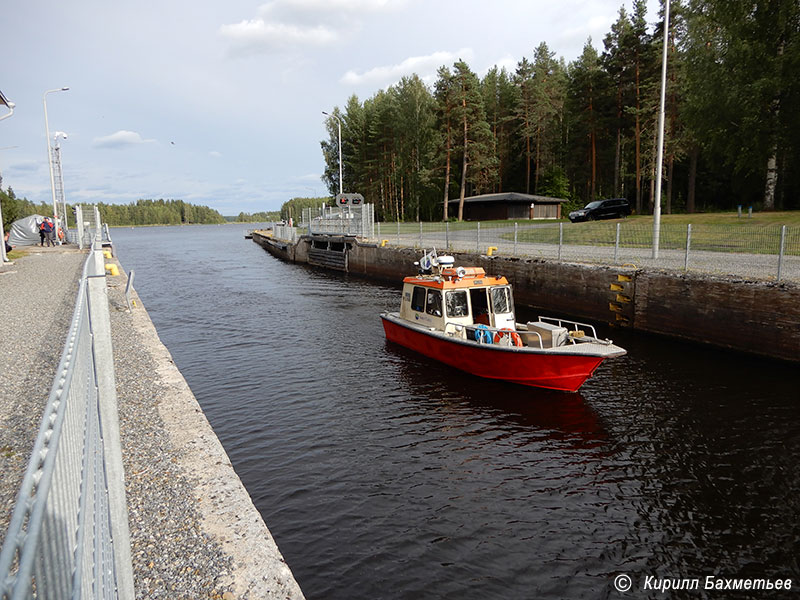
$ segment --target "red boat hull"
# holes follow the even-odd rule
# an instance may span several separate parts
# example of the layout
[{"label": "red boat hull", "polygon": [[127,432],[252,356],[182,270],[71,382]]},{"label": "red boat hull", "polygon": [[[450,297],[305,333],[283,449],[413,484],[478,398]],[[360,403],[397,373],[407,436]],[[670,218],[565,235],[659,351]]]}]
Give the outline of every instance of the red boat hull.
[{"label": "red boat hull", "polygon": [[496,345],[482,345],[458,339],[450,339],[405,325],[399,320],[390,319],[382,315],[382,320],[387,340],[398,344],[473,375],[536,387],[575,392],[590,377],[605,357],[598,356],[524,350]]}]

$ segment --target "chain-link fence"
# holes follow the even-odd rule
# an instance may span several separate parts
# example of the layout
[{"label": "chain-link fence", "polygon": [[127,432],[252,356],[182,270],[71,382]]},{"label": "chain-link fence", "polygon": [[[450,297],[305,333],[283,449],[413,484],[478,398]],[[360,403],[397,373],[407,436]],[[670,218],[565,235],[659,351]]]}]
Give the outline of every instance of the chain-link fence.
[{"label": "chain-link fence", "polygon": [[755,279],[800,281],[800,226],[736,224],[661,224],[658,256],[654,259],[652,222],[590,222],[586,223],[493,221],[489,222],[378,222],[373,225],[374,238],[365,227],[366,234],[344,231],[338,221],[340,231],[329,231],[311,226],[292,228],[276,226],[273,232],[276,238],[292,242],[307,233],[335,233],[358,236],[369,241],[391,245],[520,257],[552,259],[562,261],[604,264],[631,264],[635,266],[736,276]]},{"label": "chain-link fence", "polygon": [[691,225],[661,224],[658,258],[653,258],[653,226],[648,223],[624,222],[557,223],[494,222],[409,223],[376,223],[376,240],[392,245],[445,249],[498,255],[552,259],[564,261],[631,265],[739,276],[750,278],[800,280],[800,226],[695,224]]}]

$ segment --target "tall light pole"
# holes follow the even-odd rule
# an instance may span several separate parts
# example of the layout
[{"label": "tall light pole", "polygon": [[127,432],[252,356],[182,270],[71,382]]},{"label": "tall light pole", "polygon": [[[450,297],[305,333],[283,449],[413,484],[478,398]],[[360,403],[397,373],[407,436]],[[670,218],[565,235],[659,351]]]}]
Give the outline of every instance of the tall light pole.
[{"label": "tall light pole", "polygon": [[322,114],[336,119],[338,124],[338,139],[339,161],[339,190],[340,196],[343,192],[342,162],[342,147],[341,124],[341,119],[336,115],[332,114],[322,111]]},{"label": "tall light pole", "polygon": [[[49,125],[48,121],[46,97],[50,93],[62,91],[69,91],[68,86],[56,89],[48,90],[43,94],[43,101],[45,121],[46,133],[47,151],[50,179],[53,210],[53,216],[57,219],[58,215],[58,211],[56,203],[56,199],[54,177],[52,157],[52,151],[50,141]],[[57,222],[53,225],[57,227]]]},{"label": "tall light pole", "polygon": [[53,154],[54,158],[54,175],[57,191],[57,204],[60,199],[62,212],[63,228],[65,236],[68,230],[68,219],[62,168],[60,146],[59,139],[67,140],[67,134],[58,130],[53,136],[54,140]]},{"label": "tall light pole", "polygon": [[652,259],[658,259],[660,240],[661,198],[662,169],[664,142],[665,100],[668,47],[669,31],[669,22],[670,0],[666,0],[665,5],[665,16],[664,21],[661,83],[660,106],[658,124],[658,140],[655,195],[654,204],[653,245],[652,252]]},{"label": "tall light pole", "polygon": [[[0,117],[0,121],[9,117],[13,114],[15,105],[13,102],[9,102],[0,90],[0,105],[4,106],[9,109],[8,113]],[[2,246],[0,249],[0,262],[8,262],[5,249],[4,225],[2,215],[2,209],[0,205],[0,231],[3,235],[4,239]]]}]

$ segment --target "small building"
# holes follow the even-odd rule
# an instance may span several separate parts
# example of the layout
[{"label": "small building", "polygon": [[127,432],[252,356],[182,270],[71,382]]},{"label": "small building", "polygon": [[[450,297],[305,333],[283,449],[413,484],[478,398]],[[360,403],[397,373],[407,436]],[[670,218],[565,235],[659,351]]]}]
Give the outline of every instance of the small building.
[{"label": "small building", "polygon": [[[561,219],[561,205],[568,201],[563,199],[512,192],[479,195],[465,198],[464,205],[463,219],[468,221],[522,219]],[[459,199],[448,201],[448,216],[456,216],[458,211]]]}]

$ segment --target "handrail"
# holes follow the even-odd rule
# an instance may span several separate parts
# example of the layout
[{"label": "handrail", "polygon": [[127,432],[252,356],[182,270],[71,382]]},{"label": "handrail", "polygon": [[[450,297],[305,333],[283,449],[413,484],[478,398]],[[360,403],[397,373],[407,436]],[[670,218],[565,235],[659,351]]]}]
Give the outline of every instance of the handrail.
[{"label": "handrail", "polygon": [[560,327],[564,327],[564,324],[570,325],[574,325],[577,330],[580,327],[584,327],[592,330],[592,336],[595,340],[599,339],[597,335],[595,327],[589,324],[576,321],[563,319],[552,317],[546,317],[541,315],[538,317],[540,321],[548,322],[556,324]]},{"label": "handrail", "polygon": [[97,234],[91,251],[84,265],[70,328],[37,437],[0,554],[0,600],[17,600],[25,598],[121,598],[126,600],[134,598],[133,582],[116,408],[104,266]]}]

